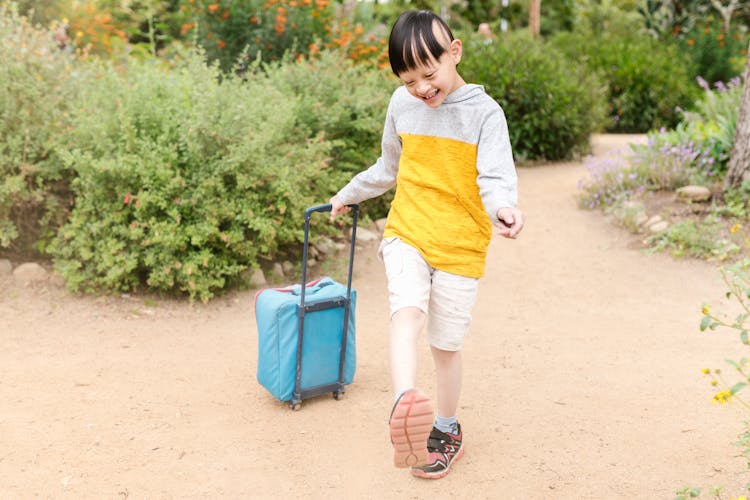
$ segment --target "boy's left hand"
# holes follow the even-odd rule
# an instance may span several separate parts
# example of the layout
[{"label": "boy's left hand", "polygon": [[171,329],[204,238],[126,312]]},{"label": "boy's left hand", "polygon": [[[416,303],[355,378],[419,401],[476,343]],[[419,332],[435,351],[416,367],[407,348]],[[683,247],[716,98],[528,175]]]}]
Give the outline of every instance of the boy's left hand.
[{"label": "boy's left hand", "polygon": [[498,210],[497,215],[499,222],[494,224],[499,230],[499,234],[504,237],[514,239],[518,236],[524,225],[524,219],[523,214],[519,208],[507,207]]}]

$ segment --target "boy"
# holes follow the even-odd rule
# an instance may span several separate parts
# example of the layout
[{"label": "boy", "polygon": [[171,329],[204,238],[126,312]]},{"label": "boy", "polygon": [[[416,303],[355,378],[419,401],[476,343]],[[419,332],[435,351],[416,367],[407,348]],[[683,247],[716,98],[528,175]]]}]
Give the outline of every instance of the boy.
[{"label": "boy", "polygon": [[[389,212],[379,253],[386,267],[391,315],[390,362],[395,401],[389,423],[396,467],[410,467],[413,475],[426,478],[443,478],[464,452],[462,430],[456,416],[462,380],[461,347],[469,326],[479,278],[484,274],[485,258],[494,223],[502,236],[515,239],[524,225],[523,216],[517,206],[517,179],[504,115],[498,104],[479,86],[466,84],[457,71],[463,48],[443,20],[430,11],[411,11],[402,14],[392,28],[389,43],[390,67],[403,84],[393,93],[387,112],[382,141],[382,155],[373,166],[357,175],[331,199],[331,219],[349,210],[347,205],[378,196],[396,185],[396,193]],[[437,381],[437,415],[434,421],[431,400],[416,389],[417,359],[417,338],[426,325]]]}]

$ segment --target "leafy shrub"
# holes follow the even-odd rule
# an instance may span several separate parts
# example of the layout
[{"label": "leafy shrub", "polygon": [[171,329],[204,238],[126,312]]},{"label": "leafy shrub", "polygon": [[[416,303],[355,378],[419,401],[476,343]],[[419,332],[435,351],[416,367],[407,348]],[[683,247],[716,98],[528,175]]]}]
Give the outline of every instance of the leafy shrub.
[{"label": "leafy shrub", "polygon": [[[330,152],[332,169],[327,173],[327,184],[321,194],[336,192],[355,174],[373,164],[380,154],[380,143],[387,106],[396,82],[387,72],[373,70],[363,65],[357,65],[339,53],[326,51],[313,60],[300,61],[296,64],[284,63],[265,66],[264,71],[272,86],[289,96],[295,96],[299,101],[297,115],[298,125],[311,134],[321,133],[333,144]],[[378,219],[386,214],[392,196],[388,194],[363,204],[363,213]]]},{"label": "leafy shrub", "polygon": [[19,16],[14,7],[0,4],[0,150],[0,246],[20,251],[34,250],[33,245],[42,237],[47,238],[64,219],[70,201],[65,169],[54,153],[62,133],[70,124],[70,103],[76,84],[75,62],[70,55],[58,49],[47,30],[32,27],[26,18]]},{"label": "leafy shrub", "polygon": [[726,85],[718,81],[713,90],[708,86],[706,81],[700,78],[698,80],[703,90],[703,94],[692,111],[682,111],[682,119],[675,129],[651,134],[654,138],[653,142],[665,145],[669,147],[680,147],[687,146],[702,151],[706,162],[706,173],[710,176],[720,176],[724,174],[732,147],[738,115],[742,86],[739,78],[735,78]]},{"label": "leafy shrub", "polygon": [[734,26],[727,31],[720,20],[709,17],[705,20],[696,22],[692,29],[680,38],[680,46],[690,56],[693,67],[691,71],[692,75],[699,75],[711,84],[718,82],[726,82],[742,74],[748,41],[747,35]]},{"label": "leafy shrub", "polygon": [[585,158],[584,163],[589,175],[586,179],[579,182],[579,205],[587,209],[604,208],[640,196],[650,191],[665,190],[672,190],[710,177],[711,158],[705,151],[686,144],[676,146],[664,141],[659,135],[650,135],[648,143],[642,146],[632,146],[632,153],[628,158],[617,154],[610,156]]},{"label": "leafy shrub", "polygon": [[690,257],[720,260],[725,260],[732,254],[737,254],[738,248],[730,239],[722,238],[723,226],[715,215],[711,215],[702,220],[685,220],[672,225],[663,232],[650,236],[647,240],[653,252],[668,251],[675,257]]},{"label": "leafy shrub", "polygon": [[[240,66],[248,66],[259,57],[263,62],[277,61],[289,52],[296,58],[313,56],[325,49],[337,49],[356,61],[373,61],[382,66],[388,64],[383,33],[366,32],[361,23],[353,23],[347,17],[335,16],[336,10],[328,0],[183,0],[181,9],[183,13],[181,36],[204,48],[210,60],[218,60],[224,69],[228,70],[240,61]],[[347,11],[347,16],[362,17],[358,13],[360,7],[356,6],[352,12]]]},{"label": "leafy shrub", "polygon": [[562,33],[552,38],[552,44],[564,50],[569,57],[586,65],[592,71],[602,75],[608,87],[608,121],[607,130],[611,132],[642,133],[661,127],[674,127],[679,121],[678,107],[688,108],[697,95],[688,73],[689,63],[688,56],[672,45],[660,43],[647,36],[636,33],[623,35],[603,33],[595,38],[582,33]]},{"label": "leafy shrub", "polygon": [[[201,55],[184,54],[169,71],[156,60],[132,60],[125,69],[108,65],[94,66],[70,114],[76,127],[68,132],[58,149],[66,169],[75,175],[72,186],[76,201],[70,217],[51,247],[57,267],[72,289],[130,290],[144,285],[156,290],[179,291],[204,300],[238,279],[242,271],[300,248],[303,208],[324,202],[356,172],[369,166],[379,155],[379,140],[390,88],[383,73],[369,71],[336,53],[322,53],[316,61],[283,61],[241,76],[222,75],[217,66],[206,66]],[[367,206],[370,214],[382,215],[387,200]],[[322,231],[335,230],[326,223]]]},{"label": "leafy shrub", "polygon": [[191,55],[180,69],[167,72],[155,61],[133,62],[124,74],[104,66],[81,98],[87,104],[74,112],[75,129],[67,138],[68,147],[60,150],[66,166],[78,176],[72,181],[77,203],[52,247],[58,269],[72,288],[123,290],[133,289],[144,283],[155,290],[182,291],[205,301],[248,267],[257,267],[259,259],[301,239],[302,209],[318,201],[331,144],[321,136],[305,137],[297,127],[297,99],[282,93],[261,76],[244,81],[236,77],[219,78],[218,68],[206,66],[200,56]]},{"label": "leafy shrub", "polygon": [[219,60],[225,69],[230,68],[245,48],[253,61],[259,52],[266,61],[278,59],[287,51],[292,50],[298,53],[307,53],[310,45],[326,35],[326,27],[331,24],[333,11],[329,0],[198,0],[183,3],[185,16],[182,32],[195,37],[194,41],[205,49],[210,59]]},{"label": "leafy shrub", "polygon": [[554,46],[534,40],[525,32],[511,32],[490,43],[474,35],[464,36],[465,54],[459,69],[465,80],[484,85],[486,90],[502,107],[507,117],[511,141],[516,157],[555,160],[564,159],[587,148],[590,134],[600,127],[604,114],[603,88],[599,79],[567,60]]}]

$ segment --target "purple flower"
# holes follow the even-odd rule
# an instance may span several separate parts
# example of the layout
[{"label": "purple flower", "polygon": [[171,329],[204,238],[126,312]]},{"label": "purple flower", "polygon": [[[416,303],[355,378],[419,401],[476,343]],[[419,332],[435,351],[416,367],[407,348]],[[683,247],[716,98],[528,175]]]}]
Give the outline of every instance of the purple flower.
[{"label": "purple flower", "polygon": [[706,80],[700,76],[696,76],[696,80],[700,87],[707,91],[711,90]]}]

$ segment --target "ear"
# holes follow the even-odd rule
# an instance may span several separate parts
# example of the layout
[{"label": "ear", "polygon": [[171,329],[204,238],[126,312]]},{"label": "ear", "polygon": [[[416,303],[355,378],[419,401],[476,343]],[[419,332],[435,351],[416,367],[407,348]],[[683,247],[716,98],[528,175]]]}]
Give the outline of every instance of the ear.
[{"label": "ear", "polygon": [[449,52],[456,66],[461,60],[463,47],[462,46],[462,41],[459,39],[454,39],[450,45]]}]

